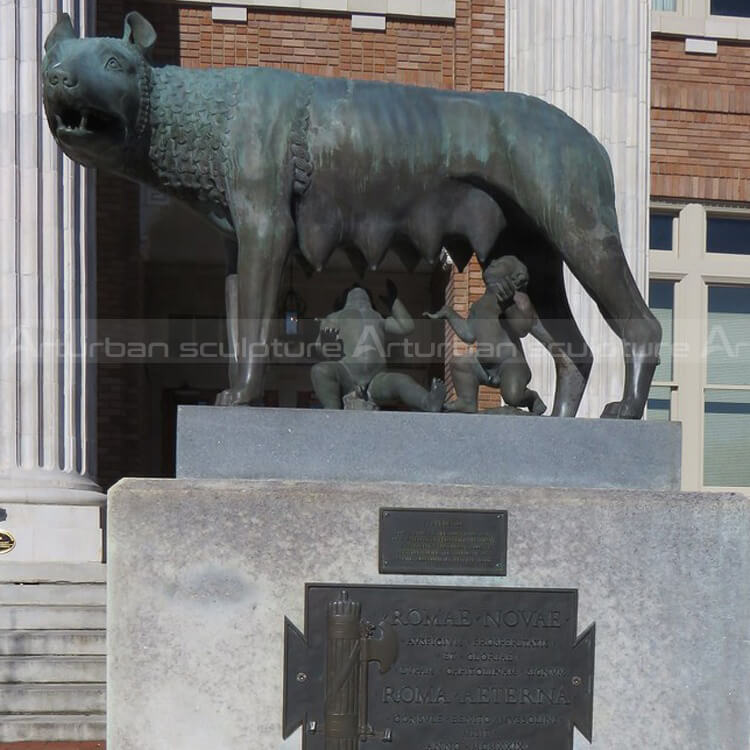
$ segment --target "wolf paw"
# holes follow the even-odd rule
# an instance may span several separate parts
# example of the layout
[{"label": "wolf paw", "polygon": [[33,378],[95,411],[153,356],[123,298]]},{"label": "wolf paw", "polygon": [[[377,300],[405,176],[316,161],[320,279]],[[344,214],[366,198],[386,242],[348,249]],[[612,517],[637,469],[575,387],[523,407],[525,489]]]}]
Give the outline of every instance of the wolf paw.
[{"label": "wolf paw", "polygon": [[215,406],[234,406],[249,405],[250,400],[245,392],[240,389],[233,389],[229,388],[222,391],[217,395],[215,402]]},{"label": "wolf paw", "polygon": [[618,401],[608,403],[604,408],[601,414],[601,418],[633,419],[637,420],[642,418],[643,414],[643,407],[639,407],[634,401]]}]

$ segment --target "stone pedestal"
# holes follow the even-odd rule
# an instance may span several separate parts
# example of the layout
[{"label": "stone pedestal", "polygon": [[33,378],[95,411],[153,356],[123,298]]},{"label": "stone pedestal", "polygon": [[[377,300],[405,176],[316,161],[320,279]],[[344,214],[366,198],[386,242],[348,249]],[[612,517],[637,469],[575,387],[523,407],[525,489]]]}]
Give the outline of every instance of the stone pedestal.
[{"label": "stone pedestal", "polygon": [[[407,484],[228,480],[124,480],[110,492],[108,588],[108,750],[285,748],[300,750],[300,731],[282,742],[282,676],[284,616],[303,627],[306,582],[359,584],[576,588],[579,593],[579,631],[596,622],[596,655],[592,746],[576,734],[575,750],[669,750],[740,749],[750,735],[750,649],[750,598],[745,583],[750,577],[750,501],[743,496],[624,490],[576,490]],[[508,510],[508,574],[505,578],[383,575],[378,572],[378,517],[381,506]]]},{"label": "stone pedestal", "polygon": [[680,488],[680,457],[681,433],[680,423],[651,423],[642,421],[539,418],[476,414],[441,414],[321,410],[239,409],[181,406],[178,413],[177,478],[230,478],[350,481],[386,481],[513,486],[673,489]]},{"label": "stone pedestal", "polygon": [[91,297],[94,292],[90,225],[93,192],[88,174],[61,155],[49,131],[42,109],[39,69],[41,54],[39,43],[55,23],[59,9],[70,12],[80,32],[86,32],[85,4],[37,2],[0,2],[0,235],[4,244],[0,259],[0,516],[0,528],[12,532],[19,543],[7,556],[14,559],[99,561],[102,555],[99,510],[105,496],[91,478],[94,443],[94,372],[87,356],[87,345],[93,339]]}]

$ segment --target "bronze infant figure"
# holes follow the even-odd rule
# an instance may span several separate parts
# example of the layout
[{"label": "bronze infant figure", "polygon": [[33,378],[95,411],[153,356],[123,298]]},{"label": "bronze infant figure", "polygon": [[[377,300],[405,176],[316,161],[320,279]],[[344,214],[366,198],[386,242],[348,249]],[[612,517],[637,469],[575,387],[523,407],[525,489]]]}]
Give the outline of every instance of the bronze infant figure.
[{"label": "bronze infant figure", "polygon": [[529,280],[527,268],[514,256],[504,256],[490,262],[482,273],[486,288],[485,294],[472,304],[466,320],[447,304],[435,313],[424,313],[427,318],[446,320],[461,340],[469,344],[476,344],[476,349],[451,360],[451,372],[457,398],[445,404],[445,411],[472,413],[478,411],[478,392],[480,384],[500,389],[505,404],[517,408],[525,408],[534,415],[542,415],[547,408],[537,392],[527,388],[532,376],[520,340],[533,330],[538,321],[538,316],[525,291]]},{"label": "bronze infant figure", "polygon": [[367,291],[356,286],[348,292],[343,308],[329,315],[320,322],[319,342],[327,335],[340,342],[342,356],[338,359],[317,363],[312,367],[311,376],[315,392],[323,407],[333,409],[346,408],[347,401],[357,403],[360,408],[376,409],[395,402],[416,411],[438,412],[442,410],[446,389],[442,380],[433,378],[429,392],[408,374],[387,370],[386,335],[407,336],[416,328],[413,319],[403,303],[398,297],[395,285],[389,281],[387,296],[383,298],[390,314],[385,318],[374,308]]}]

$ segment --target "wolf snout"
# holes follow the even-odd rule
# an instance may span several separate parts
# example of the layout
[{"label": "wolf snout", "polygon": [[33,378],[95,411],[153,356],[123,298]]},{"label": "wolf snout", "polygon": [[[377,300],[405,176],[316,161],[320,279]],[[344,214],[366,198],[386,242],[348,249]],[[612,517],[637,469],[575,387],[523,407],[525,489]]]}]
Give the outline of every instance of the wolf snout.
[{"label": "wolf snout", "polygon": [[66,88],[73,88],[78,85],[78,78],[73,74],[60,68],[54,69],[54,68],[47,72],[46,77],[47,84],[53,88],[61,85]]}]

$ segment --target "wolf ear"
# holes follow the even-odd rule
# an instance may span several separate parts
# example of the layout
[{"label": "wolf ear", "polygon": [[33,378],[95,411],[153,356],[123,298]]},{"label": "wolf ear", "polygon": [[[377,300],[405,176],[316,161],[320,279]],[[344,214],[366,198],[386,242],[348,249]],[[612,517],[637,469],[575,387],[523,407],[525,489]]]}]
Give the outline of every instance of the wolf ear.
[{"label": "wolf ear", "polygon": [[124,21],[124,26],[123,39],[138,46],[146,57],[150,57],[151,52],[155,44],[157,36],[156,31],[147,19],[138,12],[133,11],[127,14]]},{"label": "wolf ear", "polygon": [[47,37],[44,44],[45,53],[58,43],[66,39],[77,38],[72,25],[70,17],[68,13],[63,13],[54,27],[50,32]]}]

